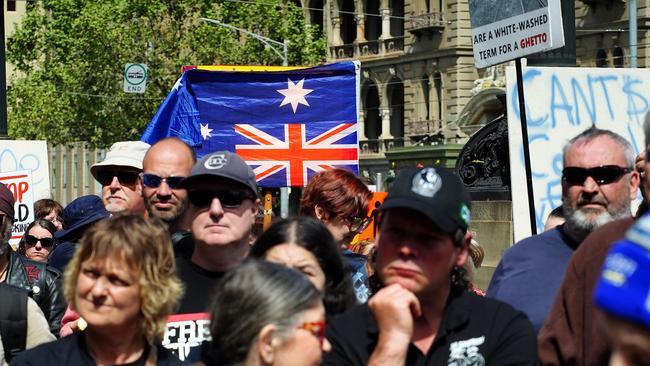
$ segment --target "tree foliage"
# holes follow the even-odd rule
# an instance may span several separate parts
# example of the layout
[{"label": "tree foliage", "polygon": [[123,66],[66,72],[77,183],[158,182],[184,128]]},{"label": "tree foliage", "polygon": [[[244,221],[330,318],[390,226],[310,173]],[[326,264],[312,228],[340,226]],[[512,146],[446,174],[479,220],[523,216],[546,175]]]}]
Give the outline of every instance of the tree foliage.
[{"label": "tree foliage", "polygon": [[[281,58],[257,39],[198,19],[202,17],[211,18],[280,41],[289,40],[289,65],[314,65],[324,61],[326,43],[317,28],[305,26],[303,10],[289,0],[259,0],[252,2],[237,0],[43,0],[29,3],[26,16],[8,42],[7,58],[16,68],[8,92],[9,135],[13,138],[44,139],[57,143],[85,141],[98,146],[106,146],[115,141],[137,139],[180,74],[181,65],[230,64],[253,65],[280,65]],[[146,63],[149,71],[146,94],[127,94],[122,91],[123,70],[126,63]]]}]

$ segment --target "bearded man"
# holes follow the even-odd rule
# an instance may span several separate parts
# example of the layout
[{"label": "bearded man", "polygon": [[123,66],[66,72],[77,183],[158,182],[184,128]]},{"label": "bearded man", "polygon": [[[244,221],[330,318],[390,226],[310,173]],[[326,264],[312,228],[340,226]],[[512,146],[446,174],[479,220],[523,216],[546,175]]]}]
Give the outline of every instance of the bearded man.
[{"label": "bearded man", "polygon": [[631,200],[635,198],[640,179],[638,174],[634,169],[635,155],[629,142],[612,131],[590,128],[570,140],[563,150],[562,193],[562,203],[566,222],[549,231],[523,239],[505,252],[495,272],[486,295],[504,301],[527,314],[536,331],[540,330],[549,312],[558,289],[561,284],[570,257],[584,239],[595,229],[611,221],[631,216]]}]

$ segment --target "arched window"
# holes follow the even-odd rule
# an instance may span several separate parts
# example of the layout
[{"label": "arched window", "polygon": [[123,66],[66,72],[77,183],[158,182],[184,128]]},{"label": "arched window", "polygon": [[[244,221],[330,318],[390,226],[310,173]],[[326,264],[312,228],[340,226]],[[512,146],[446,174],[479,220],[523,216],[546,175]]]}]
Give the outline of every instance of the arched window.
[{"label": "arched window", "polygon": [[365,38],[369,41],[378,39],[381,33],[381,17],[379,13],[379,0],[367,0],[366,3],[365,13],[366,11],[365,20]]},{"label": "arched window", "polygon": [[319,26],[319,36],[323,36],[322,35],[324,31],[323,26],[324,25],[323,20],[323,9],[324,7],[323,0],[313,0],[308,4],[310,4],[309,8],[310,24],[313,26]]},{"label": "arched window", "polygon": [[444,117],[443,91],[442,76],[440,72],[435,72],[433,75],[434,92],[433,101],[434,110],[432,113],[432,119],[435,121],[434,126],[441,128],[442,126],[442,121]]},{"label": "arched window", "polygon": [[391,36],[396,37],[400,37],[404,35],[404,0],[390,0],[391,15],[390,22],[390,30]]},{"label": "arched window", "polygon": [[354,0],[342,0],[339,14],[341,22],[340,32],[341,38],[344,44],[349,44],[353,43],[356,38],[356,25],[354,13],[355,13],[355,9]]},{"label": "arched window", "polygon": [[424,75],[422,82],[422,86],[424,111],[425,122],[426,120],[427,122],[431,120],[430,109],[430,87],[429,80],[428,76]]},{"label": "arched window", "polygon": [[374,140],[378,139],[381,133],[381,119],[379,111],[380,103],[378,89],[376,85],[372,82],[364,83],[363,94],[363,103],[365,115],[365,136],[370,140]]},{"label": "arched window", "polygon": [[390,132],[393,137],[400,138],[404,136],[404,87],[402,82],[398,77],[393,77],[389,82],[387,90],[391,115],[390,116]]}]

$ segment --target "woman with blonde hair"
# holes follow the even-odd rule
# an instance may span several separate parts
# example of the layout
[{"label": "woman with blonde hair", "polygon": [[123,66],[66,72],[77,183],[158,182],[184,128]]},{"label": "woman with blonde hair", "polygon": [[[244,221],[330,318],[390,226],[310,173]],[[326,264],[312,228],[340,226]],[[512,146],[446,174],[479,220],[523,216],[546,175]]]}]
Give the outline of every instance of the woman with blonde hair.
[{"label": "woman with blonde hair", "polygon": [[86,329],[52,343],[45,344],[19,355],[13,364],[86,365],[122,364],[137,365],[175,365],[181,363],[170,352],[155,344],[163,335],[166,319],[177,303],[183,289],[175,273],[175,264],[169,236],[163,224],[157,220],[149,220],[133,215],[118,215],[108,220],[100,221],[83,234],[78,250],[66,270],[64,287],[66,299],[70,305],[87,323]]}]

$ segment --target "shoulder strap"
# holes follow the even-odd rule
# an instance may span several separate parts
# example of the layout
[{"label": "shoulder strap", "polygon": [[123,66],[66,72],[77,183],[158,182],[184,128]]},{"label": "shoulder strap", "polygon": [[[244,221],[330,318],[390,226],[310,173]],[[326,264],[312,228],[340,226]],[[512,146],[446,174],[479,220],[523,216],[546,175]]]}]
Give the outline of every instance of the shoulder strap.
[{"label": "shoulder strap", "polygon": [[9,362],[20,352],[24,350],[26,346],[27,324],[27,299],[28,295],[26,291],[9,285],[1,284],[0,287],[0,336],[2,340],[5,355],[5,359]]}]

